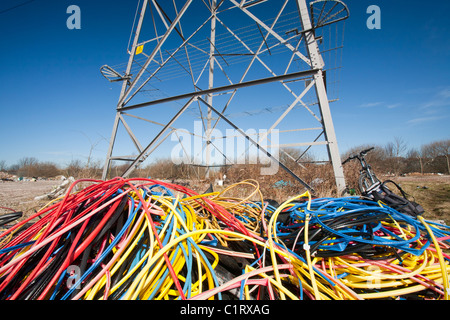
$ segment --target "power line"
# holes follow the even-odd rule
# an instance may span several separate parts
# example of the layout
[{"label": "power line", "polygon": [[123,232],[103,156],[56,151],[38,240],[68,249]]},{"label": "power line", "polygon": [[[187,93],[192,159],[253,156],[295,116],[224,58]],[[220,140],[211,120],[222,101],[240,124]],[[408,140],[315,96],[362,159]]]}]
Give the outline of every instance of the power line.
[{"label": "power line", "polygon": [[28,4],[35,1],[36,0],[30,0],[25,2],[14,6],[3,10],[1,12],[0,10],[0,14],[2,14],[17,8]]}]

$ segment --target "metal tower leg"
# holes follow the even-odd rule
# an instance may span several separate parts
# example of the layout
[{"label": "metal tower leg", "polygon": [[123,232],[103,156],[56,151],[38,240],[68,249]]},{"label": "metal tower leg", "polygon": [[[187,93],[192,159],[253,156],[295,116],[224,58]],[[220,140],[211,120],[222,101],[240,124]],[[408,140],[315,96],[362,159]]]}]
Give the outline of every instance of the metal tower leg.
[{"label": "metal tower leg", "polygon": [[305,40],[311,63],[311,68],[320,70],[314,75],[315,87],[320,110],[322,117],[322,123],[324,130],[328,153],[333,167],[337,188],[339,193],[345,189],[345,179],[340,155],[331,114],[322,71],[324,65],[315,37],[310,19],[308,8],[305,0],[297,0],[297,3],[299,14],[303,28],[305,31]]},{"label": "metal tower leg", "polygon": [[[193,0],[187,0],[183,7],[160,40],[150,56],[148,58],[144,66],[130,84],[127,80],[123,82],[122,88],[116,112],[116,116],[107,156],[103,171],[102,178],[104,181],[107,177],[112,158],[112,152],[121,116],[120,114],[123,108],[125,100],[135,86],[150,63],[173,30]],[[146,9],[148,4],[148,0],[144,0],[142,7],[131,50],[126,72],[126,77],[130,74],[134,59],[135,51],[138,43]],[[139,150],[140,154],[138,158],[134,159],[132,163],[124,174],[128,175],[132,169],[130,168],[136,167],[136,163],[140,161],[144,158],[148,148],[143,151]]]},{"label": "metal tower leg", "polygon": [[[211,37],[210,41],[209,74],[209,78],[208,89],[214,88],[214,69],[215,59],[214,55],[215,51],[216,23],[216,12],[215,14],[216,6],[216,0],[213,0],[211,4],[211,11],[212,16],[211,23]],[[210,141],[211,137],[211,132],[212,110],[208,106],[207,117],[206,144],[206,177],[209,177],[211,151]],[[207,101],[209,105],[212,105],[213,95],[211,94],[207,96]]]},{"label": "metal tower leg", "polygon": [[[125,76],[128,76],[131,71],[132,66],[134,59],[135,52],[139,39],[140,32],[142,27],[146,9],[148,4],[148,0],[144,0],[141,9],[139,20],[136,28],[135,35],[133,41],[128,63]],[[102,177],[103,180],[106,180],[111,163],[111,159],[114,145],[120,121],[120,112],[121,111],[117,110],[114,122],[112,134],[110,139],[110,143],[103,170]],[[127,80],[124,80],[122,86],[121,91],[117,108],[120,108],[122,102],[124,98],[128,84],[129,84]]]},{"label": "metal tower leg", "polygon": [[106,180],[107,178],[111,163],[111,158],[116,137],[119,124],[120,118],[119,112],[117,112],[115,117],[112,134],[110,140],[110,142],[108,152],[106,158],[104,168],[103,166],[102,180]]}]

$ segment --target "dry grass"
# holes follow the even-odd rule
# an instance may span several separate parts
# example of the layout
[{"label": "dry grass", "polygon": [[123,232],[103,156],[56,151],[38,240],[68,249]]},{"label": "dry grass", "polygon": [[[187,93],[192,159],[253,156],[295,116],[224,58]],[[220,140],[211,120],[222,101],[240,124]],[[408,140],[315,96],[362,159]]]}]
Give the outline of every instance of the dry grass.
[{"label": "dry grass", "polygon": [[[262,166],[256,165],[237,165],[226,171],[227,179],[226,184],[233,184],[248,179],[256,180],[259,184],[260,190],[266,199],[272,199],[281,202],[285,201],[289,198],[304,192],[307,190],[301,183],[297,181],[288,173],[280,168],[276,174],[270,175],[260,175]],[[306,164],[304,168],[296,167],[295,174],[314,189],[316,196],[325,197],[336,196],[336,190],[334,177],[330,165],[310,165]]]},{"label": "dry grass", "polygon": [[424,175],[426,176],[420,176],[398,177],[391,179],[401,186],[403,190],[414,198],[416,202],[420,204],[425,209],[424,218],[432,220],[443,220],[447,226],[450,224],[450,176]]}]

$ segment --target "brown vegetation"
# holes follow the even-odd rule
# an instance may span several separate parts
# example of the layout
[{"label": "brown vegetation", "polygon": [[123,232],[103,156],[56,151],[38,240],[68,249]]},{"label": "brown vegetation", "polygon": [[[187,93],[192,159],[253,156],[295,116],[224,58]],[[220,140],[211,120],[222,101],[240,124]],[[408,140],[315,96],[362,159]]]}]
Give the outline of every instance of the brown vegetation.
[{"label": "brown vegetation", "polygon": [[[423,145],[418,149],[408,149],[407,144],[400,138],[396,137],[393,142],[389,142],[383,146],[379,145],[365,157],[377,174],[398,176],[408,174],[420,174],[435,173],[450,174],[450,139],[438,141]],[[49,178],[59,175],[72,176],[76,178],[100,178],[102,173],[102,163],[89,160],[85,163],[77,159],[73,160],[63,168],[52,162],[42,162],[33,157],[26,157],[21,159],[15,164],[8,167],[4,160],[0,160],[0,170],[17,176]],[[194,167],[187,164],[174,164],[169,158],[163,158],[135,171],[133,176],[152,177],[162,179],[203,179],[206,171],[204,167]],[[297,149],[284,149],[280,154],[280,161],[309,183],[316,179],[323,180],[328,180],[329,176],[326,172],[327,165],[314,163],[315,159],[307,154],[303,154]],[[218,174],[226,173],[233,182],[243,177],[257,178],[261,165],[235,165],[231,167],[223,167]],[[347,180],[352,181],[358,174],[358,163],[347,163],[344,168]],[[120,176],[127,166],[113,163],[110,170],[110,176]],[[369,145],[360,145],[349,150],[341,156],[343,160],[349,155],[369,147]],[[292,179],[279,172],[272,179]],[[299,159],[297,164],[293,159]]]},{"label": "brown vegetation", "polygon": [[[450,182],[447,175],[438,181],[439,174],[448,174],[450,169],[449,162],[450,140],[437,141],[423,146],[418,150],[414,149],[408,149],[406,143],[401,138],[395,138],[393,142],[388,143],[384,146],[375,146],[374,150],[365,157],[381,180],[390,179],[400,182],[407,192],[415,197],[417,202],[423,205],[427,213],[437,219],[449,220],[450,212]],[[248,179],[258,180],[260,190],[266,199],[273,199],[279,202],[283,202],[293,196],[305,191],[304,187],[285,171],[281,167],[274,175],[261,175],[262,164],[238,164],[209,171],[209,177],[205,178],[206,168],[184,164],[177,165],[168,159],[160,159],[150,164],[136,170],[132,173],[132,177],[149,177],[160,180],[167,180],[186,185],[202,194],[212,183],[217,191],[228,185]],[[0,171],[21,177],[33,177],[46,179],[60,175],[71,176],[76,179],[85,178],[95,178],[100,179],[102,174],[102,166],[100,162],[89,161],[85,164],[79,160],[72,160],[64,169],[50,162],[41,162],[34,158],[22,158],[17,164],[7,167],[4,161],[0,161]],[[330,163],[315,163],[314,158],[301,154],[299,150],[293,149],[288,149],[280,154],[280,160],[299,177],[314,188],[316,197],[333,197],[337,196],[333,171]],[[351,188],[356,188],[360,166],[356,161],[344,164],[344,172],[347,185]],[[125,171],[126,165],[112,164],[109,177],[119,176]],[[351,149],[342,156],[343,160],[350,155],[370,146],[362,145]],[[235,188],[232,192],[241,193],[234,196],[244,196],[246,191]],[[215,184],[216,180],[223,180],[223,186]],[[300,158],[298,164],[292,159]],[[429,180],[420,180],[427,176]]]}]

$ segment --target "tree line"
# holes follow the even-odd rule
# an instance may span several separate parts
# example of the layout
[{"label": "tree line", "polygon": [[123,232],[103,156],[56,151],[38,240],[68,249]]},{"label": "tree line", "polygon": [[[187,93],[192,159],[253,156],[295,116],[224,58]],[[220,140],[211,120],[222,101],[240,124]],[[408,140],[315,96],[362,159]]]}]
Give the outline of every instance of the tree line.
[{"label": "tree line", "polygon": [[[353,147],[342,155],[342,161],[350,155],[370,147],[375,149],[367,154],[366,158],[377,174],[386,175],[399,175],[415,173],[420,174],[438,173],[445,174],[450,174],[450,163],[449,159],[450,149],[450,139],[440,140],[425,144],[417,148],[410,148],[406,142],[401,137],[395,137],[392,141],[382,145],[361,145]],[[8,166],[4,160],[0,160],[0,171],[22,177],[32,177],[49,178],[60,175],[71,176],[78,178],[101,178],[102,172],[102,163],[98,161],[90,161],[73,160],[63,167],[47,160],[43,162],[33,157],[24,157],[14,164]],[[204,176],[205,168],[201,167],[193,167],[187,164],[174,164],[168,159],[159,159],[133,172],[133,176],[150,177],[161,179],[200,179]],[[295,166],[292,159],[296,158],[303,153],[296,149],[287,149],[280,153],[280,160],[290,167]],[[111,166],[110,176],[119,176],[127,166],[116,163]],[[300,163],[307,163],[310,169],[315,157],[307,154],[300,158]],[[220,169],[220,174],[230,172],[230,167]],[[351,168],[356,169],[356,163]],[[243,170],[240,165],[239,170]]]},{"label": "tree line", "polygon": [[350,149],[343,155],[342,159],[346,159],[350,155],[358,152],[369,147],[376,147],[372,151],[367,154],[366,158],[368,162],[374,169],[377,173],[389,175],[398,175],[415,173],[422,174],[437,173],[446,174],[450,174],[450,163],[449,159],[450,149],[450,139],[436,141],[422,145],[418,148],[414,147],[410,148],[406,142],[401,137],[395,137],[392,142],[388,142],[384,145],[363,145]]}]

